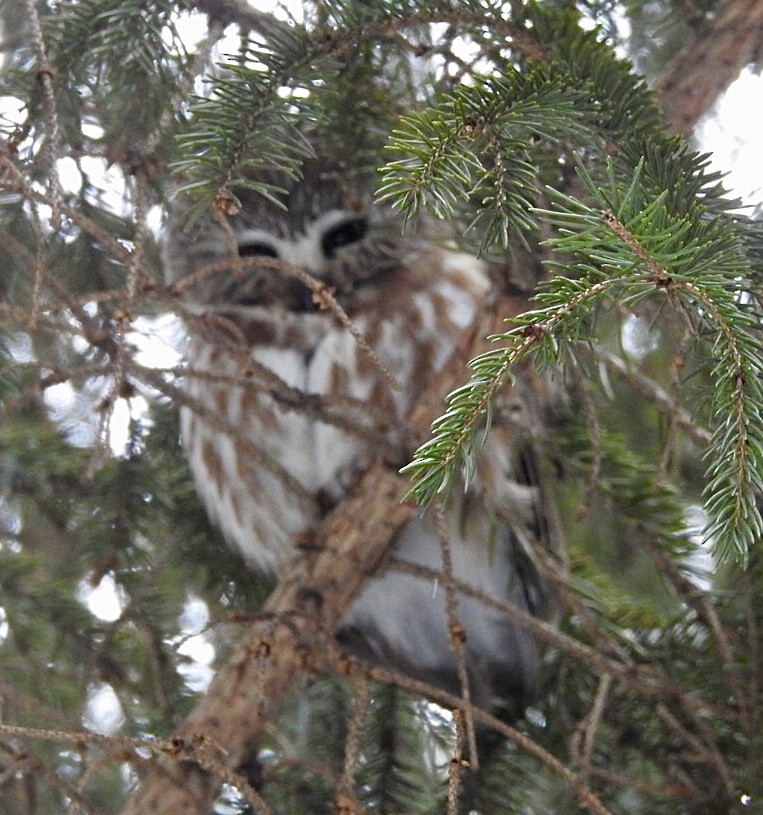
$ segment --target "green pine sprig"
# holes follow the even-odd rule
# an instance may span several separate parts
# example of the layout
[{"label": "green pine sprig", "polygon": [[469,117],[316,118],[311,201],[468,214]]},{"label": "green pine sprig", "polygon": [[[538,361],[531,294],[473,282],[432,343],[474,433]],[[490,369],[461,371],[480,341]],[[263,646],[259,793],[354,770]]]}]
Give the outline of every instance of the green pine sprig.
[{"label": "green pine sprig", "polygon": [[[752,286],[743,247],[732,219],[710,218],[697,197],[687,213],[674,211],[668,190],[650,198],[646,157],[628,179],[613,160],[607,161],[606,182],[599,186],[581,164],[578,172],[593,200],[591,205],[549,188],[553,208],[539,211],[558,228],[558,236],[546,242],[561,256],[575,256],[574,275],[556,274],[535,298],[540,307],[512,319],[510,330],[491,338],[502,345],[472,360],[470,381],[449,395],[445,414],[433,424],[433,438],[420,447],[405,470],[414,476],[413,496],[425,503],[450,485],[459,467],[473,459],[477,428],[481,426],[493,397],[520,361],[532,354],[540,365],[554,364],[573,354],[576,342],[593,340],[591,325],[597,306],[608,303],[627,303],[646,297],[662,296],[674,308],[684,312],[700,334],[709,338],[715,363],[711,373],[714,385],[713,411],[717,426],[707,453],[706,509],[710,519],[706,533],[720,558],[733,554],[743,562],[763,527],[756,502],[763,459],[763,429],[758,406],[763,403],[763,348],[757,334],[758,314],[749,307]],[[677,159],[667,150],[651,158],[661,163]],[[692,158],[679,149],[678,159]]]},{"label": "green pine sprig", "polygon": [[426,208],[438,218],[453,219],[458,217],[467,201],[478,201],[478,211],[466,229],[479,233],[482,246],[507,245],[511,229],[533,230],[536,225],[531,210],[537,185],[538,171],[531,157],[534,145],[541,141],[555,143],[567,139],[592,138],[582,116],[579,95],[560,81],[547,81],[539,71],[524,73],[509,68],[505,75],[482,79],[472,86],[461,86],[425,111],[402,118],[389,146],[390,151],[399,156],[386,164],[378,196],[411,219]]},{"label": "green pine sprig", "polygon": [[[180,189],[198,197],[198,208],[206,208],[220,192],[232,195],[235,188],[252,190],[277,202],[278,187],[267,181],[268,176],[283,174],[294,178],[305,157],[311,154],[311,148],[295,123],[312,117],[315,79],[334,73],[335,69],[320,43],[315,42],[304,28],[297,26],[275,29],[267,45],[251,41],[241,54],[219,65],[219,74],[210,80],[211,92],[206,98],[198,98],[190,112],[189,129],[178,137],[180,157],[172,167],[184,180]],[[258,173],[261,180],[253,180]]]}]

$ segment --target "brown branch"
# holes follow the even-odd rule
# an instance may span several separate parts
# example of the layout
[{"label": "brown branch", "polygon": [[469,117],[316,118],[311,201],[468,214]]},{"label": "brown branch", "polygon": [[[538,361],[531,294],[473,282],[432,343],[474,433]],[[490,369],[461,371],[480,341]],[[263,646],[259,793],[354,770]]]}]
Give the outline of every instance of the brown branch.
[{"label": "brown branch", "polygon": [[684,136],[690,136],[699,120],[738,76],[744,67],[759,60],[763,46],[763,0],[725,0],[712,17],[707,17],[704,24],[670,63],[657,85],[661,106],[668,124],[674,132]]},{"label": "brown branch", "polygon": [[673,798],[681,800],[689,800],[697,796],[697,791],[686,783],[677,782],[670,784],[662,785],[628,777],[616,772],[599,767],[590,767],[591,776],[622,788],[640,791],[657,798]]},{"label": "brown branch", "polygon": [[[575,791],[582,808],[598,815],[613,815],[601,801],[582,776],[571,769],[539,743],[525,733],[501,720],[483,709],[470,705],[469,709],[476,721],[499,733],[522,750],[532,756],[563,780]],[[460,697],[390,670],[368,665],[363,665],[370,678],[409,689],[422,695],[428,695],[439,704],[456,710],[463,709],[464,703]]]},{"label": "brown branch", "polygon": [[288,30],[288,25],[284,22],[277,20],[272,14],[258,10],[244,0],[197,0],[190,4],[224,26],[235,24],[244,30],[254,31],[264,36],[271,35],[279,31]]},{"label": "brown branch", "polygon": [[698,424],[697,420],[675,400],[673,396],[655,381],[642,373],[634,366],[629,364],[621,357],[599,346],[592,348],[593,358],[606,366],[607,370],[625,382],[638,394],[653,404],[656,409],[676,425],[699,447],[705,447],[712,441],[712,435],[708,429]]},{"label": "brown branch", "polygon": [[596,737],[602,722],[604,712],[612,683],[612,677],[608,674],[604,674],[600,677],[597,691],[590,711],[581,719],[572,736],[570,752],[575,762],[580,768],[581,773],[584,778],[589,777]]},{"label": "brown branch", "polygon": [[[84,730],[58,730],[0,723],[0,735],[13,739],[34,739],[70,745],[82,755],[87,748],[99,747],[111,758],[119,761],[134,760],[154,761],[156,756],[170,756],[177,764],[183,761],[196,763],[215,773],[219,780],[234,786],[264,815],[269,815],[259,794],[250,786],[245,778],[232,772],[219,762],[211,749],[211,744],[202,738],[185,742],[180,739],[164,740],[106,735]],[[20,753],[19,757],[27,763],[29,769],[50,776],[54,786],[62,787],[66,795],[80,801],[79,792],[58,778],[56,773],[51,773],[44,764],[26,753]],[[0,751],[9,752],[9,744],[1,744]],[[88,804],[82,807],[87,813],[95,810]],[[84,788],[84,775],[78,783],[79,789]],[[106,763],[103,759],[96,764]],[[86,770],[86,774],[93,772]]]},{"label": "brown branch", "polygon": [[[527,630],[540,640],[556,648],[599,675],[610,674],[645,699],[653,701],[662,700],[673,704],[677,701],[692,715],[708,715],[733,723],[739,719],[736,708],[717,704],[686,690],[680,682],[652,665],[636,663],[623,648],[610,640],[603,640],[597,629],[591,637],[596,643],[594,647],[562,631],[557,625],[537,617],[517,606],[499,601],[467,584],[454,579],[454,586],[461,595],[475,599],[486,607],[499,613],[514,624]],[[568,609],[579,618],[585,607],[575,596],[562,575],[545,558],[539,563],[545,576],[555,588]],[[393,558],[385,564],[386,568],[433,581],[442,580],[441,572]],[[423,695],[434,696],[438,689],[428,685]]]},{"label": "brown branch", "polygon": [[353,713],[349,725],[345,742],[345,754],[343,771],[337,787],[334,806],[338,813],[360,813],[360,806],[353,793],[356,772],[360,755],[362,738],[364,733],[369,710],[370,696],[370,684],[367,676],[359,675],[354,682],[355,697]]},{"label": "brown branch", "polygon": [[460,737],[460,730],[463,726],[469,751],[469,761],[474,770],[479,769],[479,759],[477,751],[476,733],[473,718],[469,711],[471,697],[465,650],[466,632],[458,617],[458,600],[452,566],[452,555],[443,502],[437,502],[434,508],[435,519],[440,545],[442,561],[442,572],[446,598],[445,603],[451,649],[456,655],[459,682],[465,705],[463,712],[463,718],[459,717],[457,731]]},{"label": "brown branch", "polygon": [[717,610],[708,596],[697,588],[690,578],[683,574],[675,562],[648,537],[645,541],[647,550],[657,565],[662,575],[671,583],[681,600],[694,609],[712,633],[723,673],[729,685],[729,689],[739,711],[741,722],[750,722],[750,708],[752,703],[745,689],[746,684],[740,674],[737,656],[732,646],[732,634],[724,627]]},{"label": "brown branch", "polygon": [[[364,476],[354,496],[339,505],[317,531],[314,550],[298,556],[287,568],[284,578],[266,605],[272,619],[253,624],[227,664],[219,671],[208,694],[174,734],[181,743],[199,741],[224,746],[219,757],[222,764],[233,769],[244,760],[252,744],[263,734],[276,701],[284,696],[296,678],[309,668],[311,650],[322,649],[362,586],[367,575],[374,571],[398,529],[406,522],[414,508],[401,502],[408,482],[376,465]],[[179,763],[163,757],[144,768],[143,782],[124,812],[160,815],[207,815],[221,780],[192,762]]]}]

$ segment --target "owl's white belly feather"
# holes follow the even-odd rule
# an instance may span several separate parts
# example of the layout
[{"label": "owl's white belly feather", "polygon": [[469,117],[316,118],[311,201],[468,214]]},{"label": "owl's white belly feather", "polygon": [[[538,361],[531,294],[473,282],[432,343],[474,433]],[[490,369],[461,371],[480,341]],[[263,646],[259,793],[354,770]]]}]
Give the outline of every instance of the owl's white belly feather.
[{"label": "owl's white belly feather", "polygon": [[[187,389],[191,404],[182,409],[182,432],[197,486],[211,517],[256,568],[276,573],[326,514],[325,498],[341,498],[348,476],[377,451],[362,432],[353,432],[317,417],[306,402],[316,395],[330,402],[349,398],[368,407],[368,414],[387,428],[401,427],[420,394],[433,386],[458,344],[460,335],[473,327],[491,287],[483,264],[464,254],[433,250],[421,254],[395,276],[364,289],[351,315],[354,325],[378,357],[373,363],[348,330],[330,313],[289,316],[294,325],[273,327],[277,342],[255,344],[243,354],[196,337],[191,348]],[[359,631],[374,657],[433,676],[456,690],[457,666],[450,646],[443,590],[438,581],[389,571],[370,580],[345,621],[345,632]],[[447,516],[456,578],[495,598],[529,608],[535,601],[513,566],[507,549],[514,534],[497,519],[504,510],[491,503],[510,493],[500,485],[513,477],[510,450],[505,456],[493,452],[469,499],[456,499]],[[477,703],[493,706],[497,697],[517,695],[516,687],[496,688],[493,674],[497,670],[521,687],[532,681],[538,645],[497,612],[464,595],[459,602],[460,620],[467,632]],[[436,571],[441,568],[440,544],[433,519],[416,517],[399,535],[395,555]],[[242,381],[241,372],[251,360],[273,372],[282,384],[293,390],[291,403],[254,373]],[[401,383],[401,389],[393,389],[379,364]],[[524,501],[533,503],[533,489],[524,486]],[[302,318],[310,323],[310,331],[296,331]],[[266,324],[270,316],[259,308],[256,319]],[[283,322],[284,314],[275,311],[271,319]],[[208,375],[222,378],[210,383]]]}]

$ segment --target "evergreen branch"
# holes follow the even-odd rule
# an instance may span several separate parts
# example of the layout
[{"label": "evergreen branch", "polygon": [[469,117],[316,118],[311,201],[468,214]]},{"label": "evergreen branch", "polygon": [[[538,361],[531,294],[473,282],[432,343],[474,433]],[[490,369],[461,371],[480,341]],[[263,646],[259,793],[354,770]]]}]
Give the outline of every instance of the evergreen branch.
[{"label": "evergreen branch", "polygon": [[544,4],[530,3],[528,9],[528,17],[531,22],[534,38],[548,53],[548,58],[542,65],[550,79],[560,79],[569,87],[576,88],[587,101],[584,107],[587,122],[611,144],[619,145],[624,141],[647,141],[652,138],[664,139],[664,132],[654,95],[642,78],[633,73],[631,62],[617,57],[607,43],[601,40],[597,31],[583,29],[577,12],[570,10],[561,14]]},{"label": "evergreen branch", "polygon": [[645,545],[659,567],[661,574],[669,580],[677,594],[687,606],[695,610],[698,616],[712,633],[718,655],[732,695],[739,711],[741,721],[749,721],[750,702],[754,705],[753,697],[745,687],[745,682],[740,674],[738,658],[732,645],[733,639],[732,634],[722,623],[717,609],[707,594],[697,592],[697,583],[683,573],[674,560],[662,549],[656,545],[651,537],[646,537]]},{"label": "evergreen branch", "polygon": [[708,480],[704,493],[710,521],[705,531],[719,557],[724,558],[733,552],[746,567],[749,549],[763,536],[763,525],[757,500],[763,492],[763,424],[759,406],[763,403],[761,380],[763,373],[763,349],[756,335],[750,331],[749,321],[740,319],[739,304],[731,297],[721,299],[694,283],[684,282],[678,287],[702,306],[701,316],[710,315],[713,327],[719,334],[713,349],[720,348],[712,374],[716,382],[714,414],[717,426],[705,457],[709,460],[706,473]]},{"label": "evergreen branch", "polygon": [[104,141],[116,152],[135,149],[135,142],[141,142],[156,129],[163,112],[172,111],[180,64],[187,56],[175,26],[176,4],[168,1],[147,4],[138,0],[84,0],[78,3],[65,5],[49,13],[44,22],[49,33],[50,50],[57,77],[59,109],[66,112],[66,138],[71,145],[80,145],[83,140],[83,120],[88,118],[105,131]]},{"label": "evergreen branch", "polygon": [[762,400],[763,348],[755,335],[757,317],[744,307],[740,291],[751,291],[743,248],[731,220],[708,216],[700,198],[682,199],[680,208],[667,190],[652,196],[653,161],[692,163],[696,174],[696,158],[669,142],[662,149],[643,157],[629,177],[624,175],[611,160],[607,163],[605,184],[599,187],[581,165],[579,175],[601,209],[594,209],[569,196],[549,189],[555,210],[539,210],[556,224],[561,234],[547,242],[562,255],[575,254],[581,279],[574,281],[559,274],[535,298],[544,307],[515,318],[512,330],[493,338],[508,344],[501,350],[487,352],[471,362],[471,381],[448,396],[446,413],[432,425],[433,438],[420,447],[405,470],[414,476],[411,494],[424,503],[449,486],[459,463],[464,463],[468,473],[477,428],[488,413],[491,400],[513,366],[533,351],[541,365],[556,362],[587,330],[582,330],[604,295],[617,293],[623,303],[660,292],[695,316],[696,323],[711,330],[717,363],[711,372],[715,383],[714,414],[718,422],[708,454],[707,510],[710,518],[706,534],[713,539],[716,555],[726,558],[732,551],[744,563],[748,550],[763,530],[755,495],[763,488],[763,431],[757,406]]},{"label": "evergreen branch", "polygon": [[[210,80],[214,87],[212,94],[191,109],[194,121],[193,130],[180,137],[181,157],[174,168],[187,176],[182,188],[204,199],[198,207],[207,206],[220,190],[224,196],[217,201],[225,209],[231,186],[242,185],[271,198],[280,191],[266,182],[255,182],[249,177],[253,171],[281,171],[294,176],[302,159],[310,152],[291,123],[296,109],[315,117],[321,106],[318,97],[329,89],[338,65],[346,63],[348,50],[356,51],[360,42],[399,40],[399,32],[442,22],[478,30],[484,25],[484,6],[478,2],[466,2],[456,6],[446,1],[424,11],[415,3],[398,1],[374,4],[326,3],[322,5],[319,24],[313,29],[299,25],[285,26],[258,13],[252,18],[235,4],[227,1],[196,4],[219,20],[237,19],[245,28],[251,27],[262,35],[261,44],[250,44],[244,59],[257,68],[244,68],[240,62],[221,64],[223,76]],[[507,39],[515,49],[540,62],[549,56],[528,31],[510,21],[495,18],[490,31]],[[509,214],[518,219],[530,204],[521,193],[522,184],[534,171],[517,153],[517,161],[512,164],[511,193],[493,196],[499,211],[502,204],[511,203]],[[549,98],[541,100],[541,126],[555,110],[552,92],[571,94],[569,86],[563,89],[559,86],[541,89]],[[569,133],[573,123],[582,121],[573,102],[558,102],[564,109],[557,118],[556,129],[563,123]],[[530,112],[526,110],[524,132],[534,137],[558,139],[543,128],[537,132]],[[508,92],[498,76],[490,80],[495,99]],[[444,192],[441,212],[448,212],[453,203]],[[508,214],[500,218],[500,235],[507,232]],[[482,186],[489,186],[488,176],[482,172]],[[515,120],[521,119],[521,105],[516,106]],[[459,163],[454,160],[449,166],[452,172]],[[295,87],[304,92],[294,95]]]},{"label": "evergreen branch", "polygon": [[167,46],[163,41],[163,35],[169,34],[174,45],[179,44],[173,20],[174,4],[166,2],[150,4],[119,0],[83,0],[65,10],[64,14],[50,16],[46,21],[55,37],[60,70],[65,70],[68,79],[96,82],[100,80],[131,83],[134,90],[142,77],[155,72],[165,79],[171,78],[170,69],[171,62]]},{"label": "evergreen branch", "polygon": [[[673,277],[611,213],[604,213],[604,222],[636,256],[648,271],[650,281],[670,295],[678,297],[691,312],[717,336],[712,345],[716,362],[712,372],[715,383],[714,415],[718,424],[706,453],[708,482],[705,488],[706,506],[710,519],[705,534],[710,539],[719,558],[724,559],[733,552],[745,564],[749,549],[761,536],[763,525],[757,503],[763,484],[760,473],[763,462],[763,428],[758,406],[763,403],[763,388],[760,383],[763,370],[763,347],[756,335],[757,321],[740,306],[740,297],[737,289],[728,290],[722,278],[711,279],[697,263],[692,267],[692,280]],[[687,252],[693,248],[688,240],[685,246]],[[680,237],[685,240],[687,236],[684,228]],[[679,254],[673,250],[672,257],[678,260]]]},{"label": "evergreen branch", "polygon": [[378,197],[411,218],[428,206],[438,218],[452,219],[465,201],[474,200],[481,205],[468,230],[479,229],[483,247],[497,243],[506,246],[510,227],[532,230],[535,221],[529,215],[538,172],[530,158],[532,146],[538,140],[557,142],[563,139],[578,139],[588,132],[581,113],[577,94],[560,81],[549,81],[537,71],[523,72],[509,68],[504,76],[478,80],[474,86],[462,86],[425,111],[402,119],[400,128],[395,131],[388,149],[402,156],[386,164]]},{"label": "evergreen branch", "polygon": [[556,358],[560,350],[557,337],[563,335],[572,336],[578,333],[582,314],[589,314],[590,308],[624,280],[615,278],[596,282],[575,281],[559,278],[560,286],[555,292],[547,292],[544,299],[548,304],[545,308],[526,312],[512,320],[514,327],[505,333],[493,336],[490,340],[508,343],[507,347],[481,354],[469,363],[472,373],[470,381],[447,396],[445,414],[432,424],[433,437],[418,448],[412,460],[402,471],[413,475],[414,483],[408,496],[426,504],[450,486],[458,463],[472,459],[469,451],[483,418],[488,415],[491,401],[510,374],[510,370],[531,353]]},{"label": "evergreen branch", "polygon": [[81,750],[85,746],[97,746],[123,760],[128,759],[136,762],[147,754],[152,757],[162,756],[178,763],[184,762],[195,763],[216,777],[220,783],[227,783],[239,790],[249,803],[263,813],[270,813],[270,809],[260,795],[251,785],[244,776],[224,766],[216,753],[223,752],[218,744],[207,742],[201,734],[186,740],[175,739],[161,740],[150,738],[104,735],[88,730],[73,731],[30,727],[0,723],[0,735],[15,739],[41,740],[70,745]]},{"label": "evergreen branch", "polygon": [[[539,743],[516,728],[505,723],[496,717],[477,707],[470,706],[470,710],[476,721],[500,734],[513,743],[522,751],[527,753],[560,778],[577,794],[580,806],[597,815],[613,815],[596,794],[585,782],[579,773],[567,766]],[[456,709],[463,707],[463,702],[458,696],[409,677],[384,668],[366,665],[366,670],[369,676],[387,683],[410,689],[437,700],[441,704]]]},{"label": "evergreen branch", "polygon": [[763,349],[754,332],[757,324],[741,306],[737,289],[729,290],[727,280],[709,278],[707,274],[697,274],[693,280],[677,278],[651,258],[643,246],[608,212],[604,221],[636,255],[648,270],[650,281],[676,299],[716,336],[713,346],[716,363],[711,373],[715,381],[714,415],[718,424],[706,453],[708,482],[705,488],[706,506],[710,519],[705,534],[712,540],[716,554],[723,559],[733,551],[741,561],[746,562],[748,550],[760,537],[762,526],[756,499],[763,485],[759,474],[763,447],[763,435],[758,408],[763,394],[760,384],[760,375],[763,364]]},{"label": "evergreen branch", "polygon": [[[239,62],[222,63],[223,75],[215,78],[211,95],[205,99],[200,98],[192,109],[192,128],[177,138],[181,157],[173,168],[185,178],[181,191],[192,191],[200,197],[199,209],[208,207],[215,195],[231,195],[231,188],[237,186],[253,190],[276,202],[279,187],[267,181],[279,172],[295,178],[302,160],[313,152],[294,124],[296,111],[305,112],[309,103],[292,92],[299,86],[310,87],[315,79],[335,72],[326,45],[311,38],[304,29],[296,28],[285,33],[267,48],[252,41]],[[266,180],[256,181],[251,177],[259,172]],[[283,94],[284,89],[290,89],[291,93]]]},{"label": "evergreen branch", "polygon": [[[544,621],[515,606],[503,603],[469,585],[456,581],[457,590],[465,596],[474,598],[487,608],[493,609],[556,648],[595,675],[609,673],[635,693],[647,699],[678,703],[691,715],[710,714],[720,720],[737,724],[740,711],[726,704],[717,704],[687,692],[681,682],[656,665],[639,663],[640,652],[631,635],[621,644],[622,625],[628,628],[656,630],[669,627],[673,620],[649,611],[646,605],[627,615],[620,613],[620,620],[605,619],[614,606],[616,613],[625,606],[624,597],[614,597],[620,586],[607,587],[610,597],[594,619],[595,625],[584,625],[594,644],[560,630],[555,624]],[[577,585],[571,587],[569,575],[563,573],[558,564],[552,564],[553,559],[541,551],[540,565],[546,575],[557,587],[570,612],[581,618],[592,617],[590,604],[602,598],[602,587],[592,585],[589,574],[576,579]],[[441,580],[441,572],[392,558],[389,565],[397,571],[433,581]],[[612,482],[613,491],[605,490],[604,494],[613,505],[618,503],[616,484]],[[658,497],[658,505],[667,497],[673,513],[677,507],[676,496],[664,494]],[[697,624],[693,615],[680,620],[687,626]],[[428,686],[423,694],[435,696],[436,690]],[[575,563],[577,569],[587,568],[587,564]],[[601,615],[608,625],[605,631],[600,620]],[[628,598],[631,603],[638,602],[633,598]]]}]

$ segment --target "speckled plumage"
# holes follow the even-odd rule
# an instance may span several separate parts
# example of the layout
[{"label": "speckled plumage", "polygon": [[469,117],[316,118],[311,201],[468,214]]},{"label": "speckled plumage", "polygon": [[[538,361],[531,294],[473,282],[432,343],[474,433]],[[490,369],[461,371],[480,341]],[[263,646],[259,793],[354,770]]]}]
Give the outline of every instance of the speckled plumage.
[{"label": "speckled plumage", "polygon": [[[285,213],[263,199],[244,200],[241,213],[230,220],[243,254],[277,255],[330,285],[352,322],[378,358],[375,362],[330,310],[315,310],[302,283],[262,263],[246,271],[231,269],[188,285],[184,293],[190,310],[187,389],[190,404],[181,408],[182,437],[200,495],[213,521],[256,568],[277,573],[373,457],[383,453],[399,461],[408,413],[421,395],[437,385],[437,378],[462,339],[468,337],[491,297],[491,280],[482,261],[419,237],[403,237],[398,222],[309,168],[303,183],[292,186]],[[497,417],[468,493],[454,494],[446,513],[455,578],[497,599],[536,613],[544,603],[541,584],[526,553],[526,537],[540,534],[539,499],[516,420]],[[389,569],[369,580],[337,635],[353,651],[458,693],[456,661],[449,642],[442,585],[430,579]],[[464,628],[473,701],[507,715],[517,715],[533,692],[541,653],[534,637],[476,599],[459,596],[459,619]],[[223,234],[212,219],[186,233],[173,217],[165,250],[169,280],[176,282],[231,254]],[[428,514],[412,519],[395,540],[395,557],[433,570],[441,569],[441,550],[433,518]],[[384,368],[403,385],[394,390]]]}]

